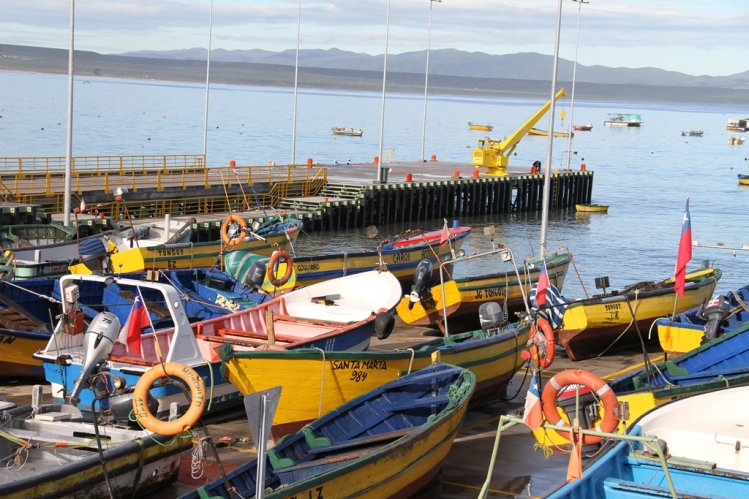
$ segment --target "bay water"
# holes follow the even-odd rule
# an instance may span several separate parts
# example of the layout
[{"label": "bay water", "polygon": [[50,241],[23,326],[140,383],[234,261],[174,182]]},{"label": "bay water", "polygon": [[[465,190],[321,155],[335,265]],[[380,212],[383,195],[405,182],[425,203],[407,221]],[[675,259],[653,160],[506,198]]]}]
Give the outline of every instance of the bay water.
[{"label": "bay water", "polygon": [[[575,133],[569,167],[578,170],[583,162],[594,173],[593,203],[610,205],[608,214],[577,215],[573,209],[550,213],[547,248],[565,246],[571,250],[586,290],[592,294],[594,277],[608,276],[613,289],[642,280],[660,280],[673,275],[686,200],[690,200],[692,237],[704,244],[723,243],[731,248],[749,244],[749,187],[738,186],[737,173],[749,173],[749,144],[728,146],[727,118],[749,116],[748,108],[728,105],[587,102],[575,99],[574,124],[593,124],[593,131]],[[205,104],[205,85],[159,81],[77,77],[74,86],[73,155],[202,154]],[[238,165],[286,164],[292,159],[293,88],[211,85],[209,97],[207,165],[222,166],[235,159]],[[309,158],[342,170],[347,162],[368,163],[379,153],[381,93],[300,89],[297,100],[296,163],[304,163]],[[64,156],[66,142],[67,76],[0,71],[0,156]],[[463,165],[467,175],[475,140],[487,135],[501,139],[515,130],[546,101],[539,100],[438,95],[428,95],[425,157]],[[384,124],[384,156],[397,161],[418,161],[421,153],[424,95],[387,93]],[[494,241],[502,241],[520,259],[538,252],[541,216],[535,213],[469,218],[458,221],[476,228],[463,247],[469,254],[490,249],[491,243],[482,228],[495,226]],[[749,251],[694,247],[690,271],[708,259],[724,272],[717,290],[723,292],[749,284]],[[295,250],[302,255],[374,247],[361,230],[302,234]],[[546,158],[547,137],[526,136],[519,144],[510,164],[522,167]],[[602,125],[609,112],[640,113],[645,126],[639,128],[609,128]],[[567,139],[554,139],[553,168],[567,167]],[[555,130],[567,129],[571,112],[568,99],[557,103]],[[570,297],[583,296],[583,286],[571,268],[564,291]],[[334,126],[363,128],[364,137],[335,137],[330,130]],[[467,122],[493,124],[493,133],[468,131]],[[387,237],[408,227],[379,227],[381,237]],[[703,137],[681,136],[682,130],[704,129]],[[493,272],[473,265],[456,274]],[[548,114],[535,127],[548,129]],[[442,222],[436,218],[426,229],[439,228]],[[429,169],[429,161],[418,168]]]}]

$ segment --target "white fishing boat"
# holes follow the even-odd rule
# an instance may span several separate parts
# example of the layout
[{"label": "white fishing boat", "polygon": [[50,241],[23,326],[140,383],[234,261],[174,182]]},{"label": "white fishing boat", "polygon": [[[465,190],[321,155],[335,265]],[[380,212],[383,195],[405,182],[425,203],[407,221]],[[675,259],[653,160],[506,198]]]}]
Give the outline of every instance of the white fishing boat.
[{"label": "white fishing boat", "polygon": [[614,127],[640,127],[644,124],[639,114],[625,113],[610,113],[607,120],[603,121],[605,126]]}]

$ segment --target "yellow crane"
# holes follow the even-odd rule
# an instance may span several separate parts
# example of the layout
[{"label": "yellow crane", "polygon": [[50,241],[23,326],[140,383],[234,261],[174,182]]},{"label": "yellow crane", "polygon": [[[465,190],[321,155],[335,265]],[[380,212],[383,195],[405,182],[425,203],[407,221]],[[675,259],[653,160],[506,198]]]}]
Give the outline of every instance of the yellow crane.
[{"label": "yellow crane", "polygon": [[[486,175],[502,176],[506,175],[506,167],[508,166],[509,158],[522,138],[526,136],[533,127],[549,109],[551,105],[551,100],[549,100],[513,133],[501,141],[487,137],[478,140],[477,147],[473,152],[473,163],[476,168],[487,167]],[[565,88],[561,88],[554,97],[555,101],[567,94]]]}]

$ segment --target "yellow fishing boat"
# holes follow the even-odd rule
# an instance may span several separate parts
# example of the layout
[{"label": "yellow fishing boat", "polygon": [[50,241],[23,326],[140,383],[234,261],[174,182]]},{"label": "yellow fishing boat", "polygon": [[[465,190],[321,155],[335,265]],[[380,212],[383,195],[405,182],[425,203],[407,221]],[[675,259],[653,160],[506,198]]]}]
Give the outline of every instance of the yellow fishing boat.
[{"label": "yellow fishing boat", "polygon": [[[428,289],[422,289],[422,285],[416,284],[412,294],[403,298],[395,309],[403,322],[409,325],[428,327],[443,327],[445,313],[448,318],[449,332],[459,332],[479,327],[479,307],[484,303],[493,301],[507,307],[508,317],[514,317],[514,313],[525,310],[524,296],[536,285],[541,271],[541,261],[537,258],[527,258],[519,276],[513,270],[502,272],[444,280],[444,284],[438,283]],[[567,270],[572,259],[568,249],[561,249],[547,256],[546,263],[550,283],[561,291],[565,281]],[[496,250],[485,255],[488,256],[502,250]],[[459,258],[453,265],[459,264]]]},{"label": "yellow fishing boat", "polygon": [[491,131],[493,130],[493,126],[486,124],[477,124],[470,122],[468,122],[468,124],[469,130],[478,131]]},{"label": "yellow fishing boat", "polygon": [[216,349],[221,359],[224,370],[229,380],[242,394],[247,395],[277,386],[283,386],[273,422],[273,434],[277,436],[295,431],[318,416],[343,404],[363,393],[410,372],[424,368],[432,363],[432,355],[438,352],[442,362],[468,368],[476,375],[477,389],[471,401],[473,405],[503,396],[510,379],[524,363],[521,354],[529,337],[530,323],[520,323],[507,329],[485,331],[480,330],[432,340],[405,350],[348,352],[322,351],[318,349],[299,349],[285,352],[269,351],[237,351],[227,344]]},{"label": "yellow fishing boat", "polygon": [[645,337],[656,319],[671,314],[675,310],[679,313],[698,306],[709,300],[721,275],[721,270],[712,268],[704,268],[685,276],[685,295],[675,300],[674,283],[673,278],[658,282],[640,282],[629,286],[620,291],[614,291],[569,303],[564,311],[562,327],[556,332],[557,343],[565,349],[569,358],[575,361],[600,355],[612,349],[639,343],[641,335]]},{"label": "yellow fishing boat", "polygon": [[576,204],[575,207],[577,212],[588,213],[607,213],[609,207],[608,205],[592,204]]},{"label": "yellow fishing boat", "polygon": [[739,185],[749,185],[749,175],[742,174],[738,174],[738,181]]},{"label": "yellow fishing boat", "polygon": [[[549,132],[547,130],[543,130],[535,128],[530,128],[528,131],[528,135],[537,136],[548,136]],[[553,132],[553,136],[557,138],[569,138],[570,134],[569,132]]]}]

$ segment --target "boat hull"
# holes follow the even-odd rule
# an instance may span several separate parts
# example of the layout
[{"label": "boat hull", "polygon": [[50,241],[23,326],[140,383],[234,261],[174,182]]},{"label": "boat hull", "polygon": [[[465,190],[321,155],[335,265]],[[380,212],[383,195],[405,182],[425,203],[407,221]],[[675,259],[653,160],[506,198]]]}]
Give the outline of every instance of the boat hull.
[{"label": "boat hull", "polygon": [[42,333],[6,330],[0,330],[0,377],[7,378],[43,378],[43,370],[41,361],[32,357],[35,352],[44,348],[49,340],[50,335]]},{"label": "boat hull", "polygon": [[741,185],[749,185],[749,175],[739,174],[738,177],[738,183]]},{"label": "boat hull", "polygon": [[414,346],[412,351],[325,352],[304,350],[284,352],[233,352],[230,346],[220,349],[225,374],[244,396],[277,386],[283,386],[273,424],[273,434],[277,437],[297,430],[323,413],[333,409],[368,391],[413,371],[425,368],[432,363],[432,354],[439,351],[440,361],[472,370],[478,383],[470,404],[481,404],[503,396],[510,379],[524,363],[520,354],[528,339],[529,326],[499,333],[494,336],[485,336],[482,332],[467,333]]},{"label": "boat hull", "polygon": [[[556,333],[558,344],[562,346],[571,360],[576,361],[599,355],[613,348],[617,349],[638,344],[640,340],[638,329],[644,338],[656,319],[671,313],[674,309],[675,294],[672,279],[659,284],[660,289],[639,291],[636,295],[633,289],[625,293],[612,294],[602,298],[593,298],[573,303],[565,309],[562,328]],[[677,313],[693,308],[709,300],[721,275],[718,269],[705,269],[688,275],[684,295],[677,300],[675,305]]]},{"label": "boat hull", "polygon": [[576,211],[586,213],[608,213],[608,205],[602,205],[580,204],[576,204]]}]

